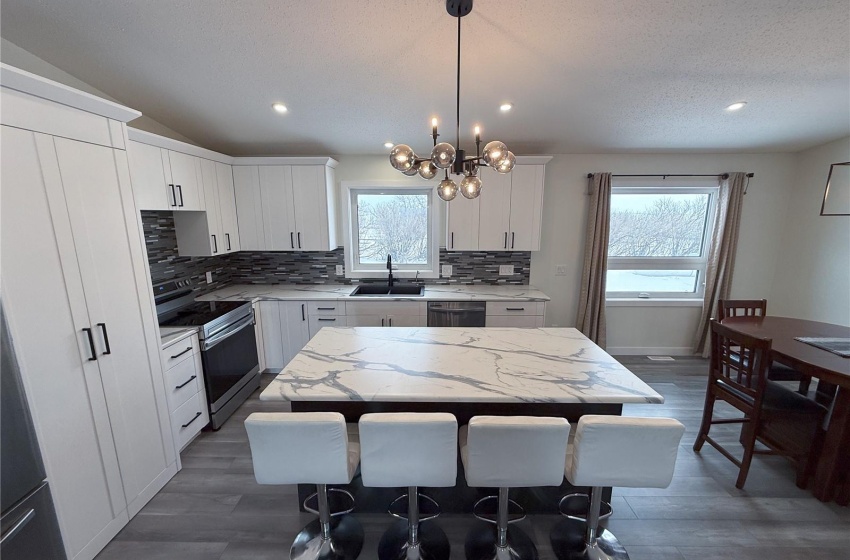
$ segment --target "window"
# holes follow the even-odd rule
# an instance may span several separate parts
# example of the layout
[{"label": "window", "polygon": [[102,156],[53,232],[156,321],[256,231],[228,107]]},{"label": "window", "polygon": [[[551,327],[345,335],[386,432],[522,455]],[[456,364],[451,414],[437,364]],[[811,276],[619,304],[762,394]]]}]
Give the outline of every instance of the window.
[{"label": "window", "polygon": [[606,294],[608,298],[701,298],[704,292],[704,279],[714,215],[714,207],[718,190],[716,186],[653,187],[646,186],[612,186]]},{"label": "window", "polygon": [[387,255],[391,255],[396,277],[438,277],[439,253],[437,237],[438,220],[433,187],[421,185],[343,182],[343,187],[348,205],[346,225],[346,277],[383,277],[386,273]]}]

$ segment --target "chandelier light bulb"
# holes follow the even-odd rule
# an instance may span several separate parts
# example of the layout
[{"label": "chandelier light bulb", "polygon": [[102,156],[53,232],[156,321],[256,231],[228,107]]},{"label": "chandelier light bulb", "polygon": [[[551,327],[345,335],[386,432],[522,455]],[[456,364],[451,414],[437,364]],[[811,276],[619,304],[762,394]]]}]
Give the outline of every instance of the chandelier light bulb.
[{"label": "chandelier light bulb", "polygon": [[495,167],[507,156],[508,150],[505,144],[496,140],[486,144],[482,153],[482,157],[485,164],[491,167]]},{"label": "chandelier light bulb", "polygon": [[431,160],[425,160],[420,163],[418,168],[418,172],[421,177],[427,180],[434,178],[438,172],[438,169]]},{"label": "chandelier light bulb", "polygon": [[393,147],[389,156],[391,165],[397,170],[403,172],[407,171],[413,167],[415,163],[415,154],[409,146],[404,144],[400,144]]},{"label": "chandelier light bulb", "polygon": [[442,142],[435,145],[431,153],[431,160],[438,168],[445,169],[449,168],[454,163],[456,156],[455,148],[450,143]]},{"label": "chandelier light bulb", "polygon": [[453,200],[456,196],[458,191],[458,186],[453,180],[446,178],[439,183],[438,190],[438,194],[441,199],[445,201],[449,201]]},{"label": "chandelier light bulb", "polygon": [[463,196],[469,199],[477,198],[480,195],[482,184],[481,180],[475,175],[466,175],[461,181],[460,186],[460,190]]},{"label": "chandelier light bulb", "polygon": [[414,163],[410,168],[404,171],[403,170],[403,174],[407,176],[412,176],[410,177],[417,175],[419,172],[419,165]]},{"label": "chandelier light bulb", "polygon": [[514,167],[516,163],[516,158],[512,152],[508,151],[506,157],[493,168],[499,173],[504,174],[509,173]]}]

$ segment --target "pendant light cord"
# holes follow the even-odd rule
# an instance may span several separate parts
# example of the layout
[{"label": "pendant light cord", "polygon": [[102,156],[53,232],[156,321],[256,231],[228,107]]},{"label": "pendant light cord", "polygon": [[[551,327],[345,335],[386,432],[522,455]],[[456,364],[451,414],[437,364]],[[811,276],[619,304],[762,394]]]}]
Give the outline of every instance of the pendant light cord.
[{"label": "pendant light cord", "polygon": [[461,67],[461,17],[459,14],[457,17],[458,22],[457,63],[457,71],[456,116],[456,149],[460,150],[459,135],[460,103],[460,89]]}]

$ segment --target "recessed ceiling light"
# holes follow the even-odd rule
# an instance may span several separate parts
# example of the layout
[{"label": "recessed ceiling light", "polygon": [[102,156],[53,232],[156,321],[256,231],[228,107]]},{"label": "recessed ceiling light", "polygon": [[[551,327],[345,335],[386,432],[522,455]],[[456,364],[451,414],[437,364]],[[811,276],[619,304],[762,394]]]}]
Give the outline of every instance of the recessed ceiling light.
[{"label": "recessed ceiling light", "polygon": [[391,142],[385,142],[384,145],[385,148],[391,148],[395,145]]},{"label": "recessed ceiling light", "polygon": [[502,112],[506,112],[511,110],[513,106],[511,103],[504,103],[500,105],[500,109]]},{"label": "recessed ceiling light", "polygon": [[278,102],[274,103],[273,102],[272,108],[278,113],[283,114],[288,112],[288,109],[285,104]]},{"label": "recessed ceiling light", "polygon": [[737,111],[743,108],[747,103],[745,102],[736,102],[726,107],[727,112],[728,111]]}]

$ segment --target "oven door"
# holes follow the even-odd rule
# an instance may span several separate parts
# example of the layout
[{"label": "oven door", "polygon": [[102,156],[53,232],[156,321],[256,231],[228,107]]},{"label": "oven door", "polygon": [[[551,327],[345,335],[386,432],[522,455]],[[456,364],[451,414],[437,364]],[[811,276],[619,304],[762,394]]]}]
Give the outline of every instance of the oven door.
[{"label": "oven door", "polygon": [[208,400],[211,412],[215,413],[235,395],[257,373],[259,364],[253,317],[251,314],[203,341],[201,354]]}]

